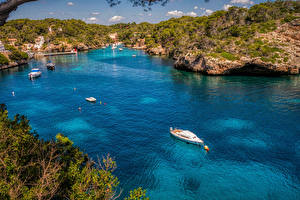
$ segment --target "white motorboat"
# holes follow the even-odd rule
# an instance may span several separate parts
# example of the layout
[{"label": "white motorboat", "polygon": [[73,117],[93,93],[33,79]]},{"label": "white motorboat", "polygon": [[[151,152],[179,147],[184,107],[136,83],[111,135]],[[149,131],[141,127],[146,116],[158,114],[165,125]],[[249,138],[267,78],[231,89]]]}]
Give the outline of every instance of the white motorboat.
[{"label": "white motorboat", "polygon": [[123,49],[124,48],[119,48],[119,51],[122,51]]},{"label": "white motorboat", "polygon": [[51,62],[50,62],[46,64],[47,69],[50,70],[55,70],[55,64]]},{"label": "white motorboat", "polygon": [[92,102],[96,102],[96,98],[92,97],[89,97],[84,99],[86,99],[86,101]]},{"label": "white motorboat", "polygon": [[115,44],[113,44],[111,48],[113,50],[117,48],[117,45]]},{"label": "white motorboat", "polygon": [[41,76],[42,73],[39,68],[33,68],[29,74],[28,75],[29,78],[31,79]]},{"label": "white motorboat", "polygon": [[203,147],[204,143],[203,140],[202,140],[195,135],[195,134],[188,130],[174,129],[171,126],[170,130],[170,134],[178,139],[188,143],[199,145],[202,145]]}]

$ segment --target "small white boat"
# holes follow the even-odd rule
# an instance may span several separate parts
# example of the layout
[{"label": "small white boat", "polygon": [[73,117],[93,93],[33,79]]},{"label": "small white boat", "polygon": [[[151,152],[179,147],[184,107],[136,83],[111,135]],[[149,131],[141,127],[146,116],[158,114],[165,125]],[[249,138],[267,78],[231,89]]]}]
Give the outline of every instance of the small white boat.
[{"label": "small white boat", "polygon": [[39,68],[33,68],[29,74],[28,75],[29,78],[31,79],[41,76],[42,73]]},{"label": "small white boat", "polygon": [[115,44],[113,44],[111,48],[113,50],[117,48],[117,45]]},{"label": "small white boat", "polygon": [[92,102],[96,102],[96,98],[92,97],[89,97],[84,99],[86,99],[86,101]]},{"label": "small white boat", "polygon": [[119,51],[122,51],[123,49],[124,48],[119,48]]},{"label": "small white boat", "polygon": [[51,62],[50,62],[46,64],[47,69],[50,70],[55,70],[55,64]]},{"label": "small white boat", "polygon": [[178,139],[188,143],[199,145],[204,145],[204,144],[203,140],[202,140],[195,135],[195,134],[188,130],[174,129],[171,127],[170,130],[170,134]]},{"label": "small white boat", "polygon": [[135,53],[133,56],[132,54],[132,57],[136,57]]}]

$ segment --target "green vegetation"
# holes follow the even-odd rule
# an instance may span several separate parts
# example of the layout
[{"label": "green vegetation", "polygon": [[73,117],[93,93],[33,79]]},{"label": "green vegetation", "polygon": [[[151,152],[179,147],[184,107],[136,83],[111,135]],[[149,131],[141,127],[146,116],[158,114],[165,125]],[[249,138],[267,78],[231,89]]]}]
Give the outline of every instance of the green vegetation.
[{"label": "green vegetation", "polygon": [[108,35],[109,27],[95,24],[86,24],[84,21],[72,19],[68,20],[51,19],[39,20],[19,19],[17,20],[12,20],[7,22],[4,26],[0,27],[0,40],[7,42],[9,38],[13,38],[17,39],[17,45],[20,45],[28,43],[35,43],[35,39],[39,36],[44,36],[46,43],[50,43],[57,44],[64,42],[68,43],[76,47],[80,43],[93,47],[99,47],[103,44],[109,41]]},{"label": "green vegetation", "polygon": [[[27,119],[24,116],[16,115],[13,120],[8,118],[8,112],[4,104],[0,108],[0,199],[26,199],[30,200],[41,199],[49,199],[94,200],[98,199],[101,200],[112,199],[118,196],[118,186],[119,182],[116,176],[112,175],[117,163],[108,155],[95,162],[77,148],[73,146],[73,142],[61,134],[56,135],[56,140],[48,141],[40,140],[36,132],[32,132]],[[145,190],[139,188],[130,193],[128,200],[145,200],[149,199],[145,195]]]},{"label": "green vegetation", "polygon": [[221,55],[222,57],[228,60],[229,60],[233,61],[239,59],[237,57],[230,53],[226,52],[222,52]]},{"label": "green vegetation", "polygon": [[[184,16],[180,18],[175,18],[155,24],[141,23],[143,24],[122,24],[122,28],[118,28],[119,25],[114,25],[113,28],[121,36],[120,39],[128,45],[133,45],[137,43],[139,39],[145,39],[145,44],[148,49],[154,47],[161,46],[165,49],[168,56],[174,58],[192,52],[200,51],[207,55],[214,57],[221,57],[230,60],[234,60],[238,59],[242,56],[258,57],[262,57],[273,62],[282,62],[281,56],[275,56],[275,52],[283,53],[283,49],[280,49],[280,45],[264,42],[261,44],[255,40],[261,40],[256,36],[260,33],[267,33],[276,30],[281,21],[289,22],[297,18],[293,15],[300,12],[300,2],[292,1],[276,1],[274,2],[268,2],[252,6],[250,9],[234,7],[230,7],[228,11],[216,11],[209,16],[195,17]],[[218,51],[221,47],[222,51]]]},{"label": "green vegetation", "polygon": [[148,196],[147,198],[146,195],[146,190],[142,190],[141,186],[140,188],[136,189],[135,189],[132,191],[130,191],[130,196],[124,199],[125,200],[149,200]]},{"label": "green vegetation", "polygon": [[10,62],[9,61],[4,55],[0,53],[0,66],[2,65],[6,65]]},{"label": "green vegetation", "polygon": [[[34,20],[24,19],[8,21],[3,27],[0,27],[0,40],[7,44],[9,38],[13,38],[17,39],[16,45],[21,45],[29,43],[34,43],[37,36],[44,36],[45,40],[44,49],[50,44],[55,45],[60,45],[62,51],[67,46],[78,47],[84,45],[90,48],[98,48],[113,41],[107,36],[111,33],[118,33],[118,39],[126,45],[131,46],[138,44],[150,49],[158,47],[162,47],[168,56],[175,59],[188,53],[201,52],[205,55],[212,55],[230,60],[236,60],[243,56],[250,57],[262,57],[273,62],[286,62],[284,58],[279,56],[284,52],[280,44],[263,42],[263,44],[258,43],[257,40],[262,40],[260,35],[275,30],[283,23],[287,23],[299,18],[300,8],[300,1],[286,1],[278,0],[274,2],[270,1],[252,6],[251,9],[235,7],[231,7],[226,11],[217,11],[208,16],[194,17],[185,16],[178,18],[172,18],[157,24],[143,23],[138,24],[134,23],[122,23],[109,26],[105,26],[94,24],[87,24],[82,21],[73,19],[69,20],[48,19],[42,20]],[[224,52],[216,52],[220,47]]]},{"label": "green vegetation", "polygon": [[5,49],[10,51],[11,55],[10,53],[9,56],[10,60],[14,61],[27,60],[28,58],[28,54],[24,52],[20,51],[14,47],[10,45],[5,45]]}]

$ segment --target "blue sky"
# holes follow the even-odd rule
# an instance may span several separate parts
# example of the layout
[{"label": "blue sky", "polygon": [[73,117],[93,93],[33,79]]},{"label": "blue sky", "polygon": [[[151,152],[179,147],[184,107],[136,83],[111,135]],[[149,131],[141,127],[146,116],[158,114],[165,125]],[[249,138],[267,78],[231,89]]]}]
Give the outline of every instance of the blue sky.
[{"label": "blue sky", "polygon": [[179,17],[183,15],[198,16],[208,14],[216,10],[225,9],[232,5],[249,7],[254,4],[260,3],[267,0],[210,0],[208,3],[203,0],[170,0],[165,6],[155,5],[152,7],[152,11],[145,12],[143,8],[137,7],[133,7],[128,0],[122,0],[121,4],[114,7],[110,7],[105,0],[39,0],[39,1],[27,3],[21,6],[11,14],[9,19],[17,19],[21,18],[38,19],[51,18],[68,19],[72,18],[84,20],[88,23],[95,23],[107,25],[122,22],[126,23],[130,22],[134,22],[138,23],[146,21],[146,22],[155,23],[174,17]]}]

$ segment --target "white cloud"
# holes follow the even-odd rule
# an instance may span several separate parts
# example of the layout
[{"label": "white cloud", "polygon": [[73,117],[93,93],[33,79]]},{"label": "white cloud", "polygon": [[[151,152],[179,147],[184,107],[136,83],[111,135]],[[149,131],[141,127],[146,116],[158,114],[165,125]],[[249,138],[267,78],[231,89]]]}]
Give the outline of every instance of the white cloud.
[{"label": "white cloud", "polygon": [[197,8],[198,10],[198,6],[194,6],[195,11]]},{"label": "white cloud", "polygon": [[50,12],[47,14],[51,15],[54,15],[54,12]]},{"label": "white cloud", "polygon": [[207,15],[209,15],[213,13],[213,11],[209,9],[206,9],[204,14]]},{"label": "white cloud", "polygon": [[181,11],[176,10],[172,11],[167,12],[166,16],[180,17],[184,15],[185,14]]},{"label": "white cloud", "polygon": [[110,22],[118,22],[124,19],[124,17],[122,16],[114,16],[110,18],[109,21]]},{"label": "white cloud", "polygon": [[197,15],[196,13],[192,11],[190,12],[185,13],[181,11],[175,10],[173,11],[171,11],[167,12],[166,16],[177,17],[187,16],[196,17]]},{"label": "white cloud", "polygon": [[185,14],[185,15],[193,17],[196,17],[198,15],[194,12],[189,12]]},{"label": "white cloud", "polygon": [[94,21],[93,22],[97,21],[97,18],[95,17],[91,17],[87,19],[90,21]]},{"label": "white cloud", "polygon": [[99,12],[93,12],[90,14],[95,15],[99,15],[101,13]]},{"label": "white cloud", "polygon": [[231,0],[230,3],[235,4],[246,4],[244,5],[248,4],[252,4],[250,5],[254,4],[254,2],[250,0]]},{"label": "white cloud", "polygon": [[229,4],[225,4],[223,7],[224,10],[227,10],[231,7],[233,6]]},{"label": "white cloud", "polygon": [[75,4],[72,2],[68,2],[67,5],[69,6],[73,6]]}]

